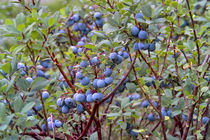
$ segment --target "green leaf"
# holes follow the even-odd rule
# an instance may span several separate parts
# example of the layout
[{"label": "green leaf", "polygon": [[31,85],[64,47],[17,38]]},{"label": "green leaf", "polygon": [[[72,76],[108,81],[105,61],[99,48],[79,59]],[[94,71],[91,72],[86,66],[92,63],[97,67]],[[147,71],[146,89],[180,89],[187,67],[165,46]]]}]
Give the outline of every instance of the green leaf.
[{"label": "green leaf", "polygon": [[173,112],[172,113],[173,116],[177,116],[177,115],[181,114],[181,110],[177,110]]},{"label": "green leaf", "polygon": [[10,88],[11,88],[15,81],[16,76],[14,75],[13,75],[6,89],[6,92],[8,92]]},{"label": "green leaf", "polygon": [[31,102],[27,104],[22,108],[21,113],[25,113],[31,109],[35,104],[35,102]]},{"label": "green leaf", "polygon": [[24,103],[20,96],[18,96],[17,99],[14,100],[14,108],[15,112],[20,112],[23,107],[24,107]]},{"label": "green leaf", "polygon": [[142,11],[145,16],[147,17],[151,17],[152,13],[152,10],[150,5],[146,5],[142,7]]},{"label": "green leaf", "polygon": [[27,91],[27,90],[29,87],[30,86],[28,81],[23,78],[19,78],[16,82],[16,84],[20,90]]},{"label": "green leaf", "polygon": [[19,25],[18,25],[17,29],[21,32],[23,32],[25,28],[25,24],[21,24]]},{"label": "green leaf", "polygon": [[1,68],[3,71],[3,72],[8,73],[10,74],[11,68],[11,64],[10,63],[6,63],[2,65]]},{"label": "green leaf", "polygon": [[12,76],[17,69],[17,62],[16,57],[15,55],[12,59],[11,66],[11,74]]},{"label": "green leaf", "polygon": [[118,30],[118,28],[113,26],[109,24],[104,24],[103,29],[103,31],[107,34],[112,33],[110,32],[114,32]]},{"label": "green leaf", "polygon": [[11,120],[14,116],[14,114],[10,114],[12,115],[6,116],[6,118],[2,124],[0,126],[0,130],[3,131],[7,128]]},{"label": "green leaf", "polygon": [[107,117],[115,117],[122,116],[118,113],[111,113],[107,114]]},{"label": "green leaf", "polygon": [[97,36],[94,34],[91,39],[91,41],[94,45],[95,44],[97,40]]},{"label": "green leaf", "polygon": [[0,103],[0,121],[2,117],[2,120],[4,118],[6,109],[5,108],[5,104],[1,102]]},{"label": "green leaf", "polygon": [[98,140],[98,136],[97,131],[93,133],[90,135],[90,136],[89,140]]},{"label": "green leaf", "polygon": [[132,93],[136,91],[136,84],[132,83],[126,83],[126,87],[129,91],[130,92]]},{"label": "green leaf", "polygon": [[50,27],[54,25],[55,21],[55,19],[51,17],[48,22],[48,24]]},{"label": "green leaf", "polygon": [[17,15],[16,18],[16,25],[24,24],[26,20],[25,15],[22,13],[21,13]]},{"label": "green leaf", "polygon": [[25,46],[26,45],[20,45],[17,47],[12,51],[13,55],[15,55],[22,50]]},{"label": "green leaf", "polygon": [[37,79],[33,81],[31,87],[31,91],[37,91],[43,89],[48,83],[48,81],[46,79],[39,77]]},{"label": "green leaf", "polygon": [[205,86],[207,87],[202,87],[201,90],[203,92],[205,92],[209,90],[209,87]]},{"label": "green leaf", "polygon": [[116,11],[114,15],[114,18],[118,25],[120,24],[120,12]]},{"label": "green leaf", "polygon": [[120,126],[124,131],[127,127],[127,123],[126,122],[122,122],[121,124],[120,122]]}]

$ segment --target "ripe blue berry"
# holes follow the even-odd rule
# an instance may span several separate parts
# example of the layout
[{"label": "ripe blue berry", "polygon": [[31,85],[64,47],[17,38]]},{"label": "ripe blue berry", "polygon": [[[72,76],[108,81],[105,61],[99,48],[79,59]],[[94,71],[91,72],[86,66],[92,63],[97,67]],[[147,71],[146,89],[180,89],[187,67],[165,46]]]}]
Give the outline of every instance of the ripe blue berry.
[{"label": "ripe blue berry", "polygon": [[94,65],[98,65],[99,63],[98,59],[96,58],[98,57],[94,57],[91,59],[91,63]]},{"label": "ripe blue berry", "polygon": [[111,77],[106,77],[104,81],[105,81],[106,85],[110,85],[113,81],[113,78]]},{"label": "ripe blue berry", "polygon": [[138,133],[132,130],[131,129],[130,134],[132,137],[137,137],[138,135]]},{"label": "ripe blue berry", "polygon": [[27,77],[26,79],[29,83],[30,85],[33,81],[33,79],[31,77]]},{"label": "ripe blue berry", "polygon": [[42,110],[42,104],[41,104],[37,106],[35,106],[35,109],[38,111]]},{"label": "ripe blue berry", "polygon": [[134,43],[134,47],[133,47],[135,51],[138,51],[139,50],[139,46],[138,43]]},{"label": "ripe blue berry", "polygon": [[83,60],[82,60],[80,64],[81,67],[87,67],[88,66],[88,62],[87,62]]},{"label": "ripe blue berry", "polygon": [[109,57],[112,61],[116,60],[118,55],[116,54],[118,53],[112,52],[114,53],[110,53]]},{"label": "ripe blue berry", "polygon": [[51,132],[55,127],[55,123],[50,121],[48,123],[48,127]]},{"label": "ripe blue berry", "polygon": [[203,117],[202,119],[202,123],[205,124],[207,124],[209,120],[209,118],[207,117]]},{"label": "ripe blue berry", "polygon": [[150,51],[154,51],[156,48],[155,43],[151,43],[149,46],[148,50]]},{"label": "ripe blue berry", "polygon": [[70,111],[69,110],[68,106],[64,105],[63,107],[62,105],[61,112],[65,114],[66,114]]},{"label": "ripe blue berry", "polygon": [[94,18],[99,19],[101,18],[101,13],[100,12],[96,12],[94,15]]},{"label": "ripe blue berry", "polygon": [[91,102],[89,103],[93,102],[92,94],[88,94],[86,98],[87,102]]},{"label": "ripe blue berry", "polygon": [[142,13],[138,13],[135,15],[135,19],[144,19],[143,14]]},{"label": "ripe blue berry", "polygon": [[126,59],[130,56],[129,55],[127,52],[123,52],[123,58]]},{"label": "ripe blue berry", "polygon": [[77,13],[73,15],[74,21],[74,22],[78,22],[80,19],[80,17],[78,13]]},{"label": "ripe blue berry", "polygon": [[182,119],[185,121],[187,121],[188,117],[187,115],[182,114]]},{"label": "ripe blue berry", "polygon": [[147,119],[151,122],[155,121],[155,116],[151,113],[150,113],[147,118],[149,118]]},{"label": "ripe blue berry", "polygon": [[94,93],[92,97],[94,101],[101,101],[104,97],[105,96],[101,93]]},{"label": "ripe blue berry", "polygon": [[47,91],[43,91],[42,94],[42,98],[45,100],[49,98],[49,93]]},{"label": "ripe blue berry", "polygon": [[143,105],[141,106],[145,108],[148,107],[149,103],[147,100],[146,100],[144,100],[141,105]]},{"label": "ripe blue berry", "polygon": [[88,89],[86,92],[86,96],[92,93],[91,90],[92,89]]},{"label": "ripe blue berry", "polygon": [[76,108],[77,110],[77,112],[82,113],[84,112],[84,108],[82,104],[78,104]]},{"label": "ripe blue berry", "polygon": [[75,101],[80,102],[85,102],[85,95],[84,95],[80,93],[76,95]]},{"label": "ripe blue berry", "polygon": [[113,71],[109,68],[106,68],[104,72],[104,75],[107,77],[111,76],[112,72]]},{"label": "ripe blue berry", "polygon": [[138,36],[139,32],[139,28],[135,26],[131,27],[131,33],[134,37]]},{"label": "ripe blue berry", "polygon": [[86,77],[82,78],[83,79],[79,82],[84,86],[85,86],[89,84],[89,78],[87,77]]},{"label": "ripe blue berry", "polygon": [[122,56],[118,55],[117,55],[117,59],[114,60],[114,63],[119,64],[123,61]]},{"label": "ripe blue berry", "polygon": [[138,34],[138,37],[141,39],[139,40],[144,40],[148,39],[148,33],[145,31],[141,30]]},{"label": "ripe blue berry", "polygon": [[60,107],[62,107],[64,104],[62,100],[62,98],[61,98],[57,99],[57,100],[56,104]]},{"label": "ripe blue berry", "polygon": [[99,27],[103,27],[103,22],[104,22],[103,18],[99,18],[101,19],[96,19],[96,23]]},{"label": "ripe blue berry", "polygon": [[99,79],[95,79],[92,84],[93,84],[94,89],[95,88],[98,88],[97,84],[98,80]]},{"label": "ripe blue berry", "polygon": [[100,79],[100,80],[97,81],[97,87],[99,88],[103,88],[107,85],[105,85],[105,81]]},{"label": "ripe blue berry", "polygon": [[62,122],[59,120],[55,120],[55,125],[58,129],[59,128],[62,126]]},{"label": "ripe blue berry", "polygon": [[157,109],[158,106],[158,102],[156,101],[154,101],[153,104]]},{"label": "ripe blue berry", "polygon": [[77,50],[78,51],[76,47],[75,46],[71,46],[72,52],[75,54],[77,54]]},{"label": "ripe blue berry", "polygon": [[76,74],[76,78],[78,79],[82,79],[83,78],[83,74],[82,73],[78,71]]},{"label": "ripe blue berry", "polygon": [[72,107],[73,106],[73,102],[72,98],[68,97],[67,98],[66,97],[64,101],[65,105],[67,105],[68,107]]}]

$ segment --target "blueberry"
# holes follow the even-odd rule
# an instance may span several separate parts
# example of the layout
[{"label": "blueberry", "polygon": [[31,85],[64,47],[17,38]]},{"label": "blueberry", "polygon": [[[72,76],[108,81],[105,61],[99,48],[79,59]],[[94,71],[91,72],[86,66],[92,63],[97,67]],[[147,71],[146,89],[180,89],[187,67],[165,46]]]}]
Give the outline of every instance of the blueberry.
[{"label": "blueberry", "polygon": [[42,92],[42,98],[45,100],[49,98],[49,93],[47,91],[43,91],[45,92]]},{"label": "blueberry", "polygon": [[141,30],[138,34],[138,37],[141,39],[139,40],[144,40],[148,39],[148,33],[145,31]]},{"label": "blueberry", "polygon": [[84,86],[85,86],[89,84],[89,78],[87,77],[86,77],[82,78],[83,79],[79,82]]},{"label": "blueberry", "polygon": [[118,55],[117,54],[117,59],[113,61],[115,62],[113,63],[119,64],[123,61],[122,56]]},{"label": "blueberry", "polygon": [[64,34],[66,33],[65,30],[63,30],[63,29],[59,31],[59,33]]},{"label": "blueberry", "polygon": [[150,113],[147,118],[149,118],[147,119],[151,122],[155,121],[155,116],[151,113]]},{"label": "blueberry", "polygon": [[92,84],[93,84],[94,89],[95,88],[98,88],[97,84],[98,80],[99,79],[95,79]]},{"label": "blueberry", "polygon": [[155,43],[151,43],[149,46],[148,50],[150,51],[154,51],[156,48]]},{"label": "blueberry", "polygon": [[105,80],[104,80],[107,85],[109,85],[113,82],[113,78],[111,77],[106,77]]},{"label": "blueberry", "polygon": [[144,47],[144,43],[140,42],[139,44],[138,42],[138,48],[139,50],[143,50],[145,46]]},{"label": "blueberry", "polygon": [[80,93],[76,95],[75,101],[80,102],[85,102],[85,95],[84,95]]},{"label": "blueberry", "polygon": [[119,92],[123,92],[125,88],[125,85],[123,83],[118,89]]},{"label": "blueberry", "polygon": [[131,129],[130,134],[132,137],[137,137],[138,135],[138,133],[132,130]]},{"label": "blueberry", "polygon": [[51,132],[55,127],[55,123],[50,121],[48,123],[48,128]]},{"label": "blueberry", "polygon": [[66,114],[70,111],[69,110],[68,106],[64,105],[63,107],[62,105],[61,112],[65,114]]},{"label": "blueberry", "polygon": [[95,12],[94,17],[94,18],[99,19],[101,18],[101,13],[99,12]]},{"label": "blueberry", "polygon": [[132,36],[136,37],[137,35],[138,37],[139,32],[139,28],[135,26],[131,27],[131,32]]},{"label": "blueberry", "polygon": [[100,79],[100,80],[97,81],[97,87],[99,88],[103,88],[107,85],[105,85],[105,81]]},{"label": "blueberry", "polygon": [[101,101],[104,97],[105,96],[101,93],[94,93],[92,97],[94,101]]},{"label": "blueberry", "polygon": [[118,51],[118,55],[122,56],[123,55],[123,51]]},{"label": "blueberry", "polygon": [[82,79],[83,78],[83,74],[81,72],[77,72],[76,75],[77,80],[78,79]]},{"label": "blueberry", "polygon": [[26,112],[27,116],[32,116],[33,114],[33,112],[34,111],[30,110]]},{"label": "blueberry", "polygon": [[42,124],[41,128],[43,131],[47,131],[46,126],[45,124]]},{"label": "blueberry", "polygon": [[110,68],[106,68],[104,72],[104,74],[107,78],[108,77],[112,75],[112,70]]},{"label": "blueberry", "polygon": [[[176,58],[180,57],[179,56],[179,52],[176,52]],[[174,58],[174,54],[170,56],[172,56],[172,58]],[[174,53],[173,51],[172,53]]]},{"label": "blueberry", "polygon": [[33,79],[31,77],[27,77],[26,79],[29,83],[30,85],[33,81]]},{"label": "blueberry", "polygon": [[83,60],[82,60],[80,64],[81,67],[87,67],[88,66],[88,62],[87,62]]},{"label": "blueberry", "polygon": [[149,44],[148,43],[144,43],[144,47],[143,50],[148,50],[149,46]]},{"label": "blueberry", "polygon": [[153,104],[157,109],[158,106],[158,102],[156,101],[154,101]]},{"label": "blueberry", "polygon": [[50,116],[49,118],[48,116],[47,122],[49,122],[53,121],[54,123],[55,119],[54,118]]},{"label": "blueberry", "polygon": [[77,31],[75,32],[79,31],[79,29],[78,24],[75,24],[73,27],[73,31]]},{"label": "blueberry", "polygon": [[99,18],[101,19],[96,19],[96,23],[99,27],[103,27],[104,20],[102,19],[104,18]]},{"label": "blueberry", "polygon": [[79,41],[77,44],[77,46],[81,46],[84,47],[85,43],[83,41]]},{"label": "blueberry", "polygon": [[93,102],[92,94],[88,94],[86,98],[87,102],[91,102],[89,103]]},{"label": "blueberry", "polygon": [[116,54],[118,53],[112,52],[114,53],[110,53],[109,57],[112,61],[116,60],[118,55]]},{"label": "blueberry", "polygon": [[125,59],[129,58],[129,54],[127,52],[123,52],[123,58]]},{"label": "blueberry", "polygon": [[78,23],[78,27],[80,31],[84,31],[86,29],[86,25],[82,23]]},{"label": "blueberry", "polygon": [[140,19],[138,18],[143,19],[144,19],[143,14],[142,13],[138,13],[135,15],[135,19]]},{"label": "blueberry", "polygon": [[48,60],[41,61],[40,64],[41,65],[45,68],[51,68],[50,60],[46,59]]},{"label": "blueberry", "polygon": [[55,120],[55,125],[58,129],[59,128],[62,126],[62,122],[59,120]]},{"label": "blueberry", "polygon": [[72,98],[68,97],[66,98],[65,98],[64,102],[66,106],[71,107],[73,106],[73,102]]},{"label": "blueberry", "polygon": [[202,123],[205,124],[207,124],[209,120],[209,118],[207,117],[203,117],[202,119]]},{"label": "blueberry", "polygon": [[182,114],[182,118],[185,122],[186,121],[188,120],[188,116],[184,114]]},{"label": "blueberry", "polygon": [[140,95],[138,94],[133,94],[132,97],[133,100],[137,100],[140,99]]},{"label": "blueberry", "polygon": [[42,104],[41,104],[37,106],[35,106],[35,109],[38,111],[42,110]]},{"label": "blueberry", "polygon": [[73,15],[74,21],[74,22],[78,22],[80,19],[80,17],[78,13],[77,13]]},{"label": "blueberry", "polygon": [[25,65],[22,63],[18,63],[17,66],[17,70],[22,69],[20,68],[25,69]]},{"label": "blueberry", "polygon": [[84,36],[79,40],[84,41],[88,40],[87,39],[87,38],[88,37]]},{"label": "blueberry", "polygon": [[71,46],[72,52],[75,54],[77,54],[77,50],[78,51],[76,47],[75,46]]},{"label": "blueberry", "polygon": [[92,94],[91,89],[89,89],[86,91],[86,95]]},{"label": "blueberry", "polygon": [[82,104],[78,104],[76,108],[77,110],[77,112],[82,113],[84,112],[84,108]]},{"label": "blueberry", "polygon": [[94,57],[91,59],[91,63],[94,65],[98,65],[99,63],[98,59],[96,58],[98,57]]},{"label": "blueberry", "polygon": [[60,107],[62,107],[64,104],[62,100],[62,98],[61,98],[57,99],[57,100],[56,104]]},{"label": "blueberry", "polygon": [[146,100],[144,100],[141,105],[142,107],[147,108],[149,104],[150,103]]},{"label": "blueberry", "polygon": [[139,50],[139,46],[138,43],[134,43],[134,47],[133,47],[135,51],[138,51]]},{"label": "blueberry", "polygon": [[21,73],[20,71],[21,76],[25,76],[26,74],[27,73],[23,70],[21,70]]},{"label": "blueberry", "polygon": [[67,22],[67,25],[68,27],[73,25],[75,22],[73,17],[70,17]]},{"label": "blueberry", "polygon": [[62,81],[59,83],[59,86],[63,91],[65,86],[66,89],[68,86],[67,82],[66,81]]},{"label": "blueberry", "polygon": [[41,70],[37,70],[37,75],[40,77],[45,77],[45,73]]}]

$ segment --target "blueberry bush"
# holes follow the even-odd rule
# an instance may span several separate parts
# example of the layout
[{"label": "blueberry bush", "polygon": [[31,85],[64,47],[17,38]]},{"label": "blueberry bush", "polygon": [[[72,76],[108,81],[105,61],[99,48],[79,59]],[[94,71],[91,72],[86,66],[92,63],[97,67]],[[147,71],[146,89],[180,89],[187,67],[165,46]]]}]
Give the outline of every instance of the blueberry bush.
[{"label": "blueberry bush", "polygon": [[28,140],[32,139],[41,140],[45,139],[66,140],[110,140],[115,139],[126,140],[137,139],[160,140],[184,140],[188,139],[203,140],[210,138],[208,134],[210,93],[209,87],[210,77],[209,20],[209,2],[205,0],[82,0],[64,0],[60,2],[62,6],[57,10],[50,10],[41,4],[41,0],[14,0],[13,3],[2,5],[0,9],[1,13],[0,28],[0,140]]}]

